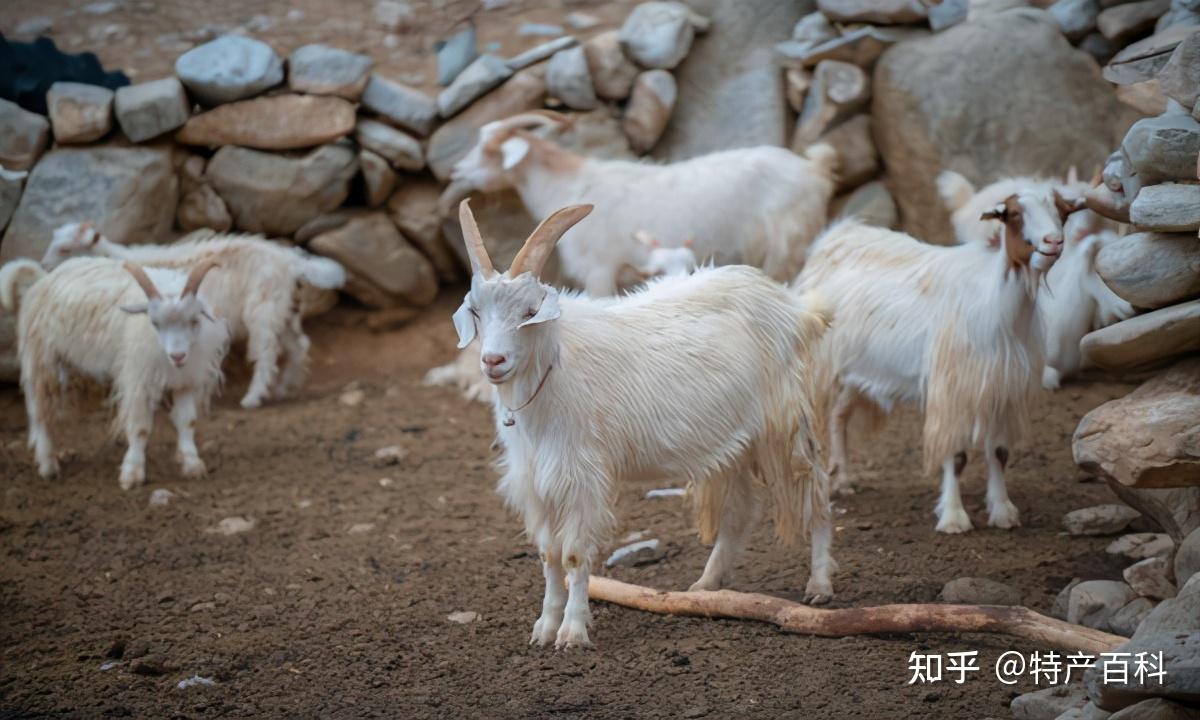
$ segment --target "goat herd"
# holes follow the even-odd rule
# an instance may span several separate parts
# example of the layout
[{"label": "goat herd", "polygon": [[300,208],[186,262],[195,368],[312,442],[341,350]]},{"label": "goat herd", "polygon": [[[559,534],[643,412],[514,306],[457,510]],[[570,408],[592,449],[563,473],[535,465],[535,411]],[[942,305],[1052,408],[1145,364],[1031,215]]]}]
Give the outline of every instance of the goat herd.
[{"label": "goat herd", "polygon": [[[729,150],[670,165],[593,159],[565,150],[551,139],[571,121],[541,110],[486,125],[475,147],[456,165],[442,210],[458,212],[472,273],[470,289],[453,319],[461,348],[478,345],[479,361],[458,362],[430,374],[492,395],[503,473],[498,489],[541,551],[546,596],[530,642],[561,647],[589,646],[588,582],[594,558],[614,528],[614,491],[627,478],[652,476],[688,479],[701,538],[715,545],[694,591],[722,587],[766,504],[782,541],[810,535],[812,559],[805,598],[817,604],[833,597],[831,492],[850,487],[846,425],[857,409],[886,413],[902,403],[923,406],[926,467],[943,471],[936,530],[957,534],[972,529],[958,486],[970,450],[982,445],[987,471],[988,525],[1006,529],[1020,524],[1003,477],[1011,444],[1024,430],[1038,386],[1053,388],[1080,364],[1078,341],[1090,329],[1133,313],[1093,273],[1096,249],[1114,234],[1080,199],[1088,186],[1069,174],[1065,180],[1007,178],[977,192],[962,176],[946,171],[937,181],[961,244],[943,248],[848,217],[825,229],[837,158],[830,147],[818,144],[801,156],[776,147]],[[126,247],[110,243],[86,223],[61,226],[41,263],[20,259],[0,268],[0,305],[17,311],[21,377],[37,471],[50,478],[58,469],[50,434],[57,401],[74,374],[111,383],[116,423],[129,445],[118,476],[124,490],[145,482],[145,449],[156,409],[168,399],[184,476],[205,473],[193,437],[196,418],[218,386],[229,341],[244,338],[255,370],[242,407],[285,396],[302,384],[309,341],[301,329],[303,287],[340,288],[345,276],[338,263],[256,237],[197,234],[173,245]],[[514,187],[539,224],[505,272],[493,265],[465,195]],[[557,245],[564,274],[585,292],[563,291],[541,280],[542,269]],[[618,288],[648,277],[645,284],[618,296]]]}]

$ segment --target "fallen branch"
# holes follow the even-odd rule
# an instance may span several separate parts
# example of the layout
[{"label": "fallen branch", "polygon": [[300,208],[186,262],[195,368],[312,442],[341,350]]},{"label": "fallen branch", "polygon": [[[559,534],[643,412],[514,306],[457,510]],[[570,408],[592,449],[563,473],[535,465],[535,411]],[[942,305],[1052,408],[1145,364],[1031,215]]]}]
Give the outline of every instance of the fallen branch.
[{"label": "fallen branch", "polygon": [[1100,654],[1126,642],[1127,638],[1057,620],[1019,606],[932,604],[897,604],[863,608],[823,609],[772,596],[727,590],[686,592],[657,590],[592,575],[589,586],[590,598],[645,611],[677,615],[755,620],[774,624],[786,632],[831,637],[871,634],[929,632],[978,632],[1010,635],[1061,650]]}]

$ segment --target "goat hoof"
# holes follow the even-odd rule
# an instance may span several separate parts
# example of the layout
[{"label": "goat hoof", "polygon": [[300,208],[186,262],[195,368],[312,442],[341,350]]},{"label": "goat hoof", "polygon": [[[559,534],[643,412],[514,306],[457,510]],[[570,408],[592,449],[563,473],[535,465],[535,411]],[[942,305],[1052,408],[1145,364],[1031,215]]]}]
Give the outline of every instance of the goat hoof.
[{"label": "goat hoof", "polygon": [[128,491],[138,486],[145,484],[145,476],[144,469],[127,469],[123,468],[119,477],[119,485],[122,490]]},{"label": "goat hoof", "polygon": [[810,605],[815,606],[828,604],[832,599],[834,594],[832,584],[829,580],[819,581],[815,579],[810,579],[806,586],[805,593],[803,599],[804,603]]},{"label": "goat hoof", "polygon": [[834,495],[838,497],[854,496],[857,492],[857,488],[848,482],[837,485],[833,490]]},{"label": "goat hoof", "polygon": [[260,407],[263,403],[263,399],[259,397],[252,397],[248,395],[241,400],[240,404],[243,409],[255,409]]},{"label": "goat hoof", "polygon": [[941,517],[936,527],[937,532],[949,534],[959,534],[967,532],[973,529],[973,526],[965,511],[960,510],[956,512],[948,512]]},{"label": "goat hoof", "polygon": [[1014,504],[1010,501],[1008,501],[991,509],[988,522],[989,526],[1004,529],[1012,529],[1020,526],[1019,512]]},{"label": "goat hoof", "polygon": [[207,468],[201,459],[193,457],[181,459],[181,464],[183,477],[189,479],[196,479],[204,477],[207,473]]},{"label": "goat hoof", "polygon": [[713,591],[720,590],[724,584],[719,580],[708,579],[703,577],[690,586],[688,590],[690,592],[701,591]]},{"label": "goat hoof", "polygon": [[560,623],[553,618],[542,616],[535,623],[529,644],[544,647],[554,641],[559,628]]},{"label": "goat hoof", "polygon": [[44,479],[54,479],[58,477],[60,473],[60,467],[58,461],[53,459],[43,463],[39,463],[38,468],[39,475]]},{"label": "goat hoof", "polygon": [[555,646],[556,650],[575,648],[592,648],[593,645],[589,638],[587,630],[587,623],[579,620],[566,620],[558,630]]}]

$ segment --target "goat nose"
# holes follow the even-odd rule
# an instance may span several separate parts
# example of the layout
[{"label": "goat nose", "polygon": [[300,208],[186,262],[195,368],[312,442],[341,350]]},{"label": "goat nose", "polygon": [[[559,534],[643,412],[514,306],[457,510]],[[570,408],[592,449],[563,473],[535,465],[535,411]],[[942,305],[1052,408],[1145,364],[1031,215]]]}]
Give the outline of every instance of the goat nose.
[{"label": "goat nose", "polygon": [[1056,247],[1062,245],[1063,239],[1061,235],[1055,234],[1049,234],[1043,237],[1043,242]]},{"label": "goat nose", "polygon": [[172,361],[177,365],[182,365],[186,357],[186,353],[171,353],[169,356]]},{"label": "goat nose", "polygon": [[492,368],[502,365],[506,359],[502,354],[485,354],[482,359],[485,365]]}]

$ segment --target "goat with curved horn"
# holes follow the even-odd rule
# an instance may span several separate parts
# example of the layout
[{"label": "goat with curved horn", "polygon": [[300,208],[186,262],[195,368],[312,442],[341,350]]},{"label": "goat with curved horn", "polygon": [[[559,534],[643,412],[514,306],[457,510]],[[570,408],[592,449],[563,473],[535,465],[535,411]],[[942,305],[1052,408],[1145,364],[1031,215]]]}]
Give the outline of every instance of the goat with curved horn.
[{"label": "goat with curved horn", "polygon": [[529,237],[514,259],[509,269],[509,274],[514,277],[524,272],[530,272],[539,277],[541,270],[557,242],[565,232],[586,217],[594,209],[591,204],[570,206],[557,211],[541,222]]},{"label": "goat with curved horn", "polygon": [[468,255],[470,259],[473,274],[478,274],[489,277],[495,273],[494,267],[488,254],[473,214],[469,207],[469,200],[463,199],[459,206],[459,212],[460,222]]},{"label": "goat with curved horn", "polygon": [[214,260],[206,260],[192,269],[189,274],[184,288],[182,293],[182,297],[193,296],[197,293],[202,282],[208,272],[215,268],[219,267],[219,263]]}]

